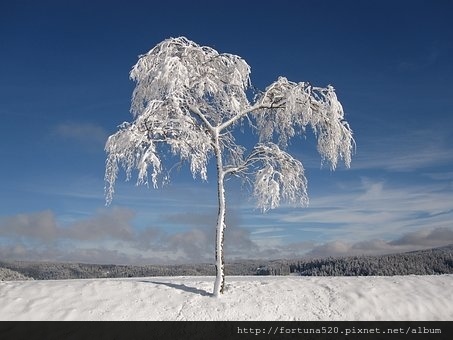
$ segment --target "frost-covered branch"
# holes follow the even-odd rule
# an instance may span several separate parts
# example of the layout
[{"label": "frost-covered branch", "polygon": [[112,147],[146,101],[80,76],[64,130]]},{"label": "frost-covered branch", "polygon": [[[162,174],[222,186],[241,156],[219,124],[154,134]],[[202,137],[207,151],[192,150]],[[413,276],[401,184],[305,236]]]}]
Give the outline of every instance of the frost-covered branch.
[{"label": "frost-covered branch", "polygon": [[302,163],[293,157],[288,153],[282,150],[274,143],[269,142],[267,143],[258,143],[243,163],[237,166],[227,168],[226,174],[235,174],[239,176],[243,176],[253,184],[253,194],[257,201],[257,205],[263,212],[278,207],[282,200],[295,205],[304,206],[308,204],[307,183]]},{"label": "frost-covered branch", "polygon": [[162,102],[156,102],[152,105],[154,113],[160,113],[155,115],[139,115],[134,123],[124,123],[119,127],[119,131],[109,137],[105,149],[108,155],[106,163],[105,182],[106,200],[107,204],[111,203],[114,191],[114,187],[120,165],[126,172],[127,179],[131,179],[131,174],[134,169],[138,171],[137,178],[137,184],[148,184],[148,168],[152,166],[152,182],[154,187],[158,187],[158,178],[164,168],[160,158],[166,145],[174,155],[178,156],[183,161],[188,161],[193,176],[199,175],[203,180],[207,180],[207,163],[213,152],[211,136],[192,116],[183,114],[180,118],[170,118],[172,114],[169,107]]},{"label": "frost-covered branch", "polygon": [[239,112],[235,115],[229,119],[218,126],[218,128],[222,131],[228,128],[233,125],[238,121],[246,116],[250,113],[257,110],[268,107],[268,105],[260,104],[256,104],[243,110]]},{"label": "frost-covered branch", "polygon": [[304,82],[297,83],[291,82],[284,77],[280,77],[266,89],[256,102],[263,108],[252,112],[256,120],[260,142],[272,141],[276,136],[280,145],[285,147],[290,139],[298,133],[305,133],[306,126],[310,125],[318,139],[318,150],[323,160],[328,162],[332,170],[336,168],[338,160],[343,159],[346,166],[350,166],[352,152],[355,144],[350,127],[344,119],[343,107],[338,100],[333,87],[329,86],[325,88],[316,87]]},{"label": "frost-covered branch", "polygon": [[165,40],[141,57],[131,71],[130,76],[137,84],[133,94],[131,109],[134,115],[139,115],[145,110],[149,102],[156,99],[171,98],[175,106],[184,106],[194,108],[203,114],[212,126],[217,126],[225,120],[237,115],[241,111],[249,106],[245,91],[249,84],[250,66],[241,58],[231,54],[220,54],[215,50],[209,47],[199,45],[183,37]]},{"label": "frost-covered branch", "polygon": [[202,121],[211,134],[213,134],[215,133],[215,129],[211,124],[203,113],[196,107],[190,106],[189,109],[197,115]]}]

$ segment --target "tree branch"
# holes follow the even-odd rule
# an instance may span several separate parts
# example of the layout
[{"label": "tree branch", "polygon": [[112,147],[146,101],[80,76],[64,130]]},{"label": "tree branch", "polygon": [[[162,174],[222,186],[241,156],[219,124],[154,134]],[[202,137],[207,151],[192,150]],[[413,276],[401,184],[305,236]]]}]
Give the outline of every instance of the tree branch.
[{"label": "tree branch", "polygon": [[222,131],[230,126],[243,117],[247,115],[247,114],[257,110],[265,108],[268,109],[274,109],[283,108],[285,103],[286,102],[282,100],[276,107],[273,102],[269,105],[270,104],[257,103],[249,108],[242,111],[235,116],[223,123],[218,126],[220,132],[221,131]]},{"label": "tree branch", "polygon": [[190,105],[189,108],[190,110],[200,117],[200,118],[206,126],[212,135],[214,136],[215,130],[215,129],[207,119],[205,115],[196,107],[192,105]]}]

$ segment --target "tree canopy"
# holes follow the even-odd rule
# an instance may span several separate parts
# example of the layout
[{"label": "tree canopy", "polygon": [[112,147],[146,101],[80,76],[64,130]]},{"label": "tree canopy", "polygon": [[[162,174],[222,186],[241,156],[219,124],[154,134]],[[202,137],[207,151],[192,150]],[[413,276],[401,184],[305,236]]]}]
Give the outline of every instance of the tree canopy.
[{"label": "tree canopy", "polygon": [[[341,158],[349,168],[354,144],[352,132],[344,118],[344,112],[332,86],[315,87],[305,82],[295,83],[281,76],[263,91],[257,92],[251,101],[247,92],[250,88],[250,66],[239,56],[226,53],[221,54],[209,47],[200,46],[184,37],[166,39],[141,57],[130,72],[130,78],[137,83],[132,96],[131,111],[135,120],[131,123],[122,123],[118,132],[109,138],[106,147],[108,155],[106,167],[106,192],[107,204],[112,201],[119,165],[124,168],[129,180],[134,169],[138,171],[137,184],[148,184],[150,168],[152,184],[156,187],[170,177],[162,161],[162,149],[164,145],[183,161],[188,162],[193,176],[206,180],[208,160],[215,154],[213,136],[216,131],[219,135],[225,174],[233,174],[245,178],[252,184],[258,207],[265,211],[278,206],[281,200],[302,205],[308,202],[306,188],[307,184],[302,163],[285,152],[289,139],[305,132],[307,126],[311,127],[317,138],[317,148],[324,162],[334,169]],[[237,144],[233,135],[234,127],[246,123],[258,136],[258,143],[249,152],[242,146]]]}]

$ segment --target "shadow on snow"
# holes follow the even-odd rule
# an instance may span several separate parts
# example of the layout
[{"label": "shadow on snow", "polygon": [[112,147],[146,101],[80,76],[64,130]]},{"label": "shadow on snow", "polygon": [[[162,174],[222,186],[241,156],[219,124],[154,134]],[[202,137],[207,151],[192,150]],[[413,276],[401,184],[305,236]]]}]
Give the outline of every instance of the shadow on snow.
[{"label": "shadow on snow", "polygon": [[198,294],[202,296],[212,296],[214,295],[206,291],[205,290],[187,286],[183,284],[177,284],[168,282],[148,281],[140,281],[140,282],[157,284],[158,285],[162,285],[181,290],[189,293]]}]

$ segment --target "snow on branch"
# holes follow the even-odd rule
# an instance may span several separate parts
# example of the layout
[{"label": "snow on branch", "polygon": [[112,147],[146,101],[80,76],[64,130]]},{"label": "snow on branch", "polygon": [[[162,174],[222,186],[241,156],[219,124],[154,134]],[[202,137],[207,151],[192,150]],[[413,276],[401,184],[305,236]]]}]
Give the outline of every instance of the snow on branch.
[{"label": "snow on branch", "polygon": [[234,169],[242,174],[253,177],[253,194],[257,201],[257,205],[263,212],[278,207],[282,200],[294,205],[305,206],[308,204],[307,183],[302,163],[286,152],[282,150],[274,143],[269,142],[267,143],[258,143],[241,166]]},{"label": "snow on branch", "polygon": [[215,50],[209,47],[199,45],[183,37],[166,39],[141,57],[130,72],[130,78],[137,83],[133,94],[131,110],[135,116],[143,113],[151,101],[156,100],[168,99],[170,104],[175,108],[180,106],[189,107],[195,107],[206,116],[212,125],[218,125],[222,120],[233,116],[249,105],[245,92],[250,82],[250,67],[241,57],[230,54],[220,54]]},{"label": "snow on branch", "polygon": [[131,174],[134,169],[138,171],[137,184],[148,184],[148,168],[152,166],[152,182],[154,187],[158,187],[158,178],[164,168],[160,158],[164,153],[164,147],[169,147],[171,153],[178,156],[183,161],[189,161],[190,169],[194,177],[198,174],[203,180],[207,180],[207,164],[212,154],[212,141],[209,132],[192,117],[183,114],[179,117],[174,117],[173,113],[168,111],[169,107],[163,103],[155,101],[146,108],[154,114],[144,114],[140,116],[132,123],[123,123],[117,132],[108,138],[105,149],[108,155],[106,163],[105,181],[106,203],[110,204],[113,196],[115,183],[119,169],[119,164],[126,172],[127,180],[131,179]]},{"label": "snow on branch", "polygon": [[342,106],[338,100],[333,87],[329,86],[325,88],[316,87],[304,82],[297,83],[288,81],[285,77],[279,77],[277,81],[268,86],[258,99],[261,108],[253,113],[256,121],[260,142],[271,141],[278,136],[278,143],[285,148],[290,138],[305,131],[307,125],[311,126],[318,140],[317,148],[323,160],[328,162],[333,171],[336,167],[338,160],[343,159],[346,166],[350,166],[352,150],[355,144],[348,124],[344,119],[344,114]]}]

